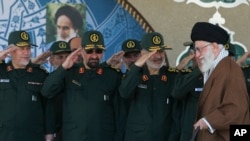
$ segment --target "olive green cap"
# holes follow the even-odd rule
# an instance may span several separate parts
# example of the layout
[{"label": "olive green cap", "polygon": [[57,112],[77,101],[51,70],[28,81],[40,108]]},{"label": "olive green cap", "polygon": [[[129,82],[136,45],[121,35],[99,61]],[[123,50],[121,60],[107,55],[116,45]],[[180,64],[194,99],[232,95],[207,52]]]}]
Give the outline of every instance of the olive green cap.
[{"label": "olive green cap", "polygon": [[122,50],[125,52],[134,52],[138,51],[138,53],[141,49],[140,42],[138,40],[132,39],[129,39],[125,40],[122,44]]},{"label": "olive green cap", "polygon": [[88,31],[84,32],[82,40],[82,47],[86,50],[97,48],[105,50],[104,39],[102,33],[96,30],[91,30],[93,31]]},{"label": "olive green cap", "polygon": [[149,33],[144,34],[143,38],[142,36],[141,45],[142,49],[145,49],[149,51],[160,50],[162,50],[173,49],[169,47],[165,45],[164,46],[164,41],[163,37],[160,33],[156,32],[153,32]]},{"label": "olive green cap", "polygon": [[70,54],[71,50],[70,47],[68,43],[64,41],[58,41],[54,42],[50,48],[50,52],[51,50],[52,54],[55,54],[63,52],[69,52]]},{"label": "olive green cap", "polygon": [[15,45],[19,47],[30,46],[38,46],[30,42],[30,38],[29,34],[25,31],[21,30],[22,31],[15,31],[11,32],[8,38],[8,45],[14,44]]}]

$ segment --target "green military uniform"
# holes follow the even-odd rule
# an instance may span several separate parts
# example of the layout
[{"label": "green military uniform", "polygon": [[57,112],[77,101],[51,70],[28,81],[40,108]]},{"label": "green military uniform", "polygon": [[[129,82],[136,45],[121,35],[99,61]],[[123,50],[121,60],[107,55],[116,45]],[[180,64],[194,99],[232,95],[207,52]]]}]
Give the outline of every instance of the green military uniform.
[{"label": "green military uniform", "polygon": [[[62,100],[63,94],[58,94],[55,98],[54,96],[55,103],[54,101],[55,105],[54,107],[55,112],[56,126],[55,124],[56,128],[56,134],[55,141],[61,141],[62,139],[61,140],[62,136],[61,134],[62,124],[62,112],[63,112],[62,108],[63,104],[62,106]],[[62,53],[66,53],[70,54],[72,52],[70,47],[68,43],[64,41],[58,41],[54,42],[50,48],[50,53],[51,51],[52,55],[56,55]]]},{"label": "green military uniform", "polygon": [[203,86],[203,77],[198,68],[196,68],[191,72],[190,73],[190,69],[185,69],[189,71],[184,72],[176,78],[175,86],[172,92],[172,96],[176,99],[174,104],[173,115],[175,115],[173,124],[172,125],[171,135],[170,136],[169,141],[186,141],[191,139],[193,131],[193,125],[195,122],[196,118],[197,106],[200,94],[202,92]]},{"label": "green military uniform", "polygon": [[[55,120],[53,120],[53,101],[48,100],[41,95],[40,91],[43,85],[43,83],[48,74],[47,72],[38,65],[35,65],[30,63],[23,69],[15,69],[11,60],[8,64],[4,63],[4,62],[0,64],[0,141],[44,141],[44,134],[50,134],[55,132]],[[8,40],[8,45],[12,44],[20,48],[33,45],[33,46],[37,46],[30,42],[29,34],[24,31],[14,31],[10,33]]]},{"label": "green military uniform", "polygon": [[[53,121],[48,121],[51,120],[44,117],[46,113],[49,115],[50,108],[46,100],[40,93],[41,88],[46,77],[47,73],[38,66],[31,64],[27,65],[26,69],[14,69],[11,62],[7,64],[4,63],[0,64],[0,127],[0,141],[43,141],[45,134],[54,132]],[[48,126],[45,126],[45,119]]]},{"label": "green military uniform", "polygon": [[245,65],[247,66],[242,66],[243,74],[244,72],[245,80],[246,84],[249,97],[250,97],[250,65]]},{"label": "green military uniform", "polygon": [[[63,120],[62,135],[63,141],[121,141],[122,136],[124,128],[120,125],[124,124],[122,119],[125,118],[123,114],[124,110],[121,109],[124,107],[118,92],[118,87],[120,84],[121,78],[121,74],[115,70],[102,64],[93,69],[88,69],[82,64],[76,64],[70,68],[66,70],[61,66],[56,70],[46,79],[45,84],[42,90],[43,95],[50,98],[55,96],[58,94],[63,93]],[[100,32],[96,31],[88,31],[84,33],[83,43],[82,43],[86,50],[96,48],[103,48],[103,38]]]},{"label": "green military uniform", "polygon": [[[150,75],[148,68],[145,63],[144,67],[139,67],[135,65],[132,66],[130,71],[128,71],[119,88],[121,97],[128,98],[131,100],[131,103],[128,115],[126,129],[125,137],[125,141],[167,141],[171,128],[170,127],[172,120],[171,118],[172,112],[173,99],[170,94],[172,89],[174,80],[176,74],[176,69],[170,68],[163,66],[159,69],[159,73],[156,75]],[[148,33],[144,35],[141,42],[142,48],[149,51],[158,50],[164,50],[167,48],[163,46],[163,37],[158,33],[154,32],[152,33]]]}]

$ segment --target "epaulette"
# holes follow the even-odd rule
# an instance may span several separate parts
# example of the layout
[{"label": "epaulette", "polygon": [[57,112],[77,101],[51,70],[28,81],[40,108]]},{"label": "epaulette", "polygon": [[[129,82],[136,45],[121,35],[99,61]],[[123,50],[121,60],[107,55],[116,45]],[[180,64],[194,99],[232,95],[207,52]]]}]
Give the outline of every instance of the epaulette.
[{"label": "epaulette", "polygon": [[173,72],[178,73],[180,71],[178,69],[173,67],[169,67],[168,70],[169,72]]},{"label": "epaulette", "polygon": [[121,69],[119,68],[114,67],[110,66],[111,69],[113,69],[118,72],[121,72]]},{"label": "epaulette", "polygon": [[39,68],[46,73],[49,73],[44,67],[40,65]]},{"label": "epaulette", "polygon": [[180,70],[180,71],[184,73],[188,73],[192,72],[192,69],[187,68]]},{"label": "epaulette", "polygon": [[0,64],[3,63],[2,59],[1,61],[0,59]]},{"label": "epaulette", "polygon": [[240,67],[243,69],[248,68],[250,67],[250,65],[245,65]]}]

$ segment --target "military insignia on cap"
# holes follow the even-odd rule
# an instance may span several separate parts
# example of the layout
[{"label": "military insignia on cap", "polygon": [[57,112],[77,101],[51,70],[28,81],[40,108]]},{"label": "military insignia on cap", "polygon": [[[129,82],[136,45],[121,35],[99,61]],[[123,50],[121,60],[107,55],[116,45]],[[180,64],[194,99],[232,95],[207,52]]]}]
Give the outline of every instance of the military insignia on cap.
[{"label": "military insignia on cap", "polygon": [[27,72],[32,72],[32,67],[28,67],[27,70]]},{"label": "military insignia on cap", "polygon": [[21,36],[21,39],[26,40],[30,39],[29,38],[29,36],[26,32],[22,32],[20,36]]},{"label": "military insignia on cap", "polygon": [[96,71],[97,74],[102,75],[103,73],[103,69],[102,68],[98,68]]},{"label": "military insignia on cap", "polygon": [[135,46],[135,42],[133,41],[129,41],[129,43],[128,41],[126,45],[127,47],[128,48],[134,48]]},{"label": "military insignia on cap", "polygon": [[143,75],[142,78],[143,81],[147,81],[148,80],[148,76],[147,75]]},{"label": "military insignia on cap", "polygon": [[61,42],[59,44],[59,48],[66,48],[67,45],[65,44],[67,43]]},{"label": "military insignia on cap", "polygon": [[227,51],[228,50],[230,46],[229,45],[228,43],[224,45],[224,47]]},{"label": "military insignia on cap", "polygon": [[90,37],[90,41],[93,42],[98,42],[99,40],[99,36],[96,34],[91,34]]},{"label": "military insignia on cap", "polygon": [[166,75],[162,75],[161,78],[161,80],[166,82],[167,80],[167,76]]},{"label": "military insignia on cap", "polygon": [[152,42],[156,45],[161,44],[161,38],[159,36],[155,36],[152,38]]},{"label": "military insignia on cap", "polygon": [[79,73],[82,74],[86,71],[85,70],[84,67],[80,67],[82,68],[79,68]]}]

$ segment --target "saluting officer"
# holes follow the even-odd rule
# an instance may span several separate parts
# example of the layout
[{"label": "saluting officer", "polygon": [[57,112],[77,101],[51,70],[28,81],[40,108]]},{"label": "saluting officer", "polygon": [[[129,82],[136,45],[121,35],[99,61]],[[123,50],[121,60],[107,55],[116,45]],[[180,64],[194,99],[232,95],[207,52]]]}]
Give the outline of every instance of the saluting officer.
[{"label": "saluting officer", "polygon": [[174,79],[176,74],[176,70],[165,65],[166,61],[166,54],[165,49],[172,49],[164,45],[164,41],[161,34],[157,32],[153,32],[151,33],[146,33],[143,37],[141,41],[141,48],[142,46],[141,54],[142,56],[132,65],[130,70],[124,78],[120,86],[120,95],[124,98],[130,98],[131,102],[130,108],[128,114],[125,137],[125,141],[166,141],[169,135],[171,122],[171,115],[173,100],[170,94]]},{"label": "saluting officer", "polygon": [[[194,48],[194,44],[191,42],[186,42],[185,45],[189,45],[189,55],[181,61],[177,68],[181,70],[178,76],[176,76],[175,84],[173,90],[171,94],[175,100],[174,106],[173,109],[173,117],[174,121],[171,128],[171,134],[169,140],[170,141],[186,141],[191,139],[193,132],[193,124],[195,123],[198,103],[199,98],[201,91],[202,93],[203,85],[203,76],[199,70],[197,66],[197,64],[194,58],[195,49]],[[185,69],[184,69],[188,64],[192,64],[191,66]]]},{"label": "saluting officer", "polygon": [[[121,109],[122,104],[118,91],[118,86],[120,85],[121,75],[116,70],[99,64],[103,56],[105,49],[103,35],[98,31],[94,30],[85,32],[83,37],[82,43],[83,49],[79,48],[70,54],[61,66],[48,77],[42,90],[42,94],[47,97],[51,98],[63,92],[63,120],[62,135],[63,141],[115,141],[113,140],[121,141],[122,133],[123,129],[120,125],[124,122],[121,118],[126,118],[122,113],[124,110]],[[82,53],[84,59],[82,63],[75,64],[79,53]]]},{"label": "saluting officer", "polygon": [[9,47],[5,50],[0,52],[0,60],[5,58],[7,55],[11,55],[11,61],[7,63],[1,63],[0,66],[0,141],[44,141],[44,134],[50,135],[51,138],[47,138],[47,140],[53,140],[53,134],[51,134],[55,132],[54,120],[47,117],[47,115],[53,115],[52,103],[46,99],[41,95],[40,91],[43,85],[44,81],[48,74],[44,69],[39,67],[41,66],[30,63],[31,50],[31,46],[36,46],[30,42],[30,38],[29,34],[25,31],[14,31],[9,34],[8,43]]}]

